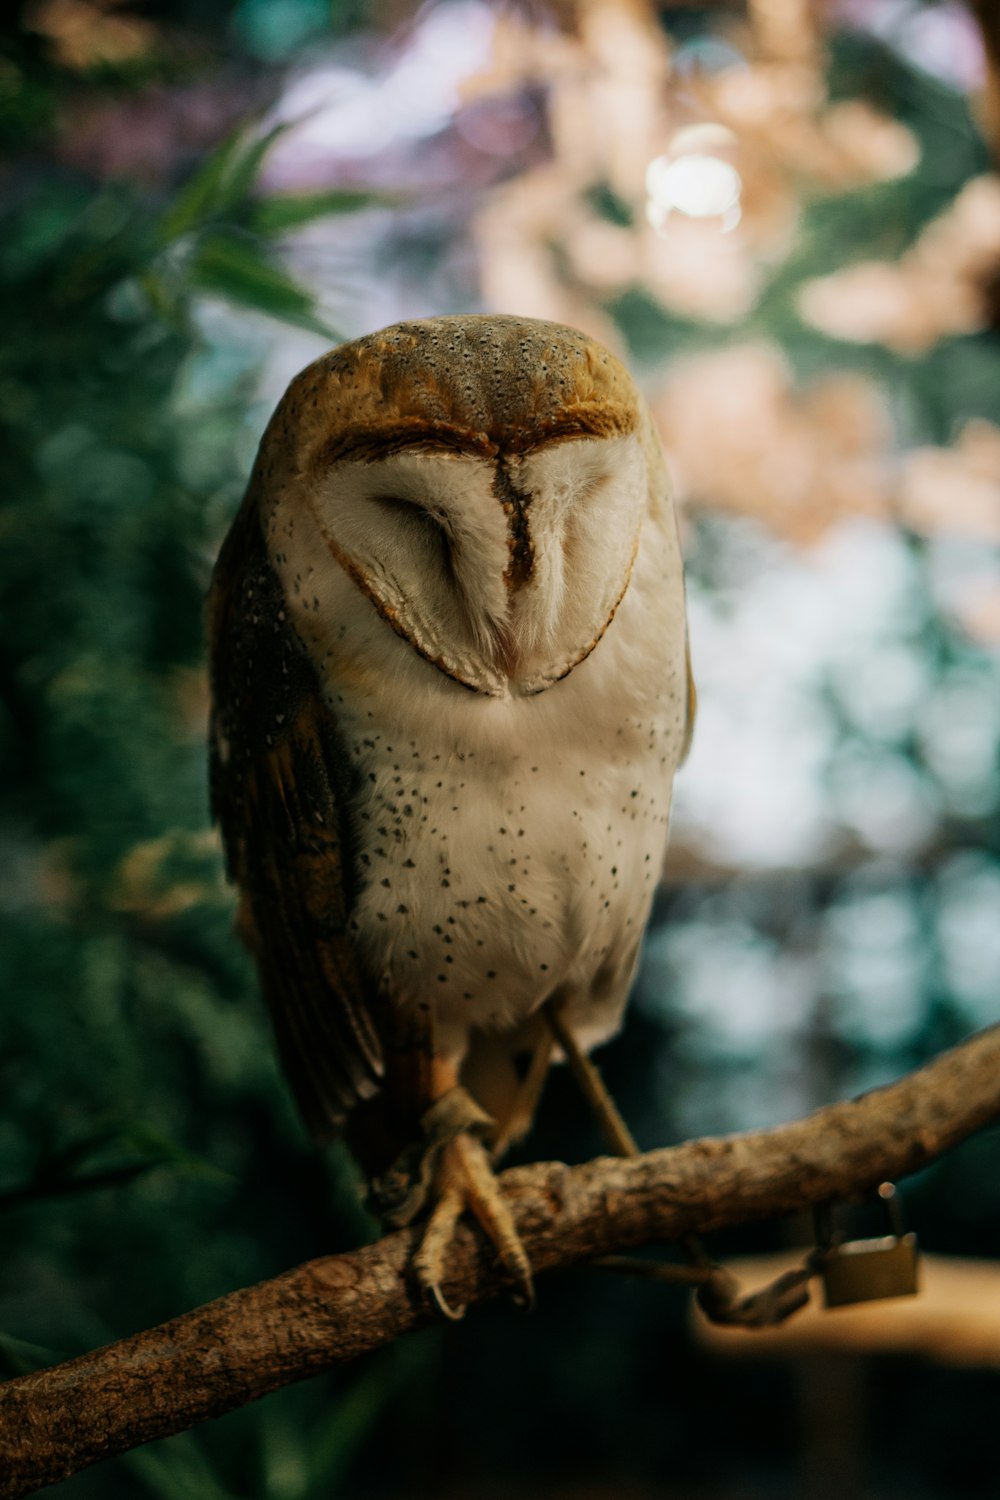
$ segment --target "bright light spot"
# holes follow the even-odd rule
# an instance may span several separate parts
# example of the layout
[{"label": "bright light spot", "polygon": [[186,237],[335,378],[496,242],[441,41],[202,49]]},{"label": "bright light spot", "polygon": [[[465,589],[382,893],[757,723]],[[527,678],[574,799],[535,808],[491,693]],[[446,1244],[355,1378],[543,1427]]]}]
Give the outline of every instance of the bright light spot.
[{"label": "bright light spot", "polygon": [[663,158],[656,159],[647,171],[647,185],[652,201],[658,208],[676,208],[692,217],[710,217],[725,214],[738,203],[742,186],[739,174],[731,164],[713,156],[690,154],[673,161]]},{"label": "bright light spot", "polygon": [[647,217],[656,229],[663,231],[672,212],[679,212],[691,218],[703,219],[718,218],[724,233],[736,227],[741,216],[742,179],[736,167],[719,152],[729,148],[735,139],[729,130],[720,125],[706,124],[685,128],[674,137],[669,152],[651,161],[646,171]]}]

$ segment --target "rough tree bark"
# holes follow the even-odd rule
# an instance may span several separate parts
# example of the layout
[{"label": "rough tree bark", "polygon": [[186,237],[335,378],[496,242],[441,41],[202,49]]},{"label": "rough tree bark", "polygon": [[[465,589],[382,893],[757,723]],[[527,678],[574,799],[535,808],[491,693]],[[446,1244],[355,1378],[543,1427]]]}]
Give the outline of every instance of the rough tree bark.
[{"label": "rough tree bark", "polygon": [[[405,1276],[416,1235],[407,1229],[349,1254],[318,1259],[82,1357],[0,1385],[0,1497],[18,1497],[132,1447],[194,1426],[276,1389],[343,1363],[432,1321]],[[769,1218],[808,1206],[862,1195],[887,1178],[896,1179],[921,1167],[980,1128],[1000,1119],[1000,1026],[987,1030],[894,1084],[772,1130],[691,1142],[628,1160],[601,1158],[575,1168],[549,1162],[510,1170],[502,1175],[526,1249],[538,1273],[619,1251]],[[501,1294],[506,1282],[474,1228],[463,1227],[453,1247],[446,1294],[450,1302],[474,1305]]]}]

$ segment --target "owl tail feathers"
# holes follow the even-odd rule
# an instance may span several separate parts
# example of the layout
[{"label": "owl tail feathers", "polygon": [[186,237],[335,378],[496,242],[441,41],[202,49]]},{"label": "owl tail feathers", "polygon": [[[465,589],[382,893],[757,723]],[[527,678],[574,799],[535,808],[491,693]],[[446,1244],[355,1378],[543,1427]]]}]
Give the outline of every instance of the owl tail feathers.
[{"label": "owl tail feathers", "polygon": [[358,1040],[353,1016],[345,1009],[322,1003],[327,994],[319,976],[310,975],[307,983],[293,970],[280,968],[278,961],[257,960],[264,994],[271,1014],[276,1045],[283,1068],[308,1131],[317,1144],[324,1145],[341,1135],[351,1113],[379,1093],[383,1068],[376,1044]]}]

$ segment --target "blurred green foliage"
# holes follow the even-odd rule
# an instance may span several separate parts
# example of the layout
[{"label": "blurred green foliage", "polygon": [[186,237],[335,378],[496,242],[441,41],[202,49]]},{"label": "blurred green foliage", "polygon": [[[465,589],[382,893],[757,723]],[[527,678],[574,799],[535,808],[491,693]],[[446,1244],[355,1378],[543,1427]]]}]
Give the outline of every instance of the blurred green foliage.
[{"label": "blurred green foliage", "polygon": [[[204,332],[199,311],[205,294],[335,337],[315,314],[312,296],[284,270],[274,238],[321,215],[352,211],[365,197],[345,192],[264,200],[255,194],[258,169],[275,134],[234,133],[164,204],[119,184],[99,188],[63,173],[25,177],[0,218],[0,485],[0,608],[5,625],[0,646],[0,1090],[5,1104],[0,1120],[0,1369],[8,1375],[78,1351],[264,1276],[309,1253],[355,1242],[369,1232],[346,1160],[307,1154],[277,1073],[249,965],[231,930],[233,904],[207,817],[202,611],[211,561],[239,498],[249,444],[260,425],[253,398],[262,340],[233,326],[221,340]],[[243,1474],[254,1493],[293,1497],[333,1474],[393,1384],[369,1374],[356,1385],[343,1415],[303,1436],[290,1469],[279,1409],[263,1424],[258,1478]],[[228,1492],[193,1439],[124,1462],[114,1492],[216,1497]],[[107,1478],[81,1477],[80,1492],[106,1493]],[[284,1205],[292,1181],[301,1212],[290,1219]]]}]

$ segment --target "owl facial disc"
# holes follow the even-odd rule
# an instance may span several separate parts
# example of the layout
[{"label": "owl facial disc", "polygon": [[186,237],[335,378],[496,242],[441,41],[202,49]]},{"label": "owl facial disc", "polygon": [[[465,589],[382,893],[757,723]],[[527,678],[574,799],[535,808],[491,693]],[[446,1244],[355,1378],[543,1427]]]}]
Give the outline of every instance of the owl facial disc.
[{"label": "owl facial disc", "polygon": [[424,659],[461,685],[489,696],[534,695],[567,675],[599,642],[628,586],[646,495],[645,462],[636,436],[562,439],[520,455],[482,456],[423,441],[380,458],[346,459],[334,465],[310,494],[310,511],[331,556],[367,597],[383,620]]}]

